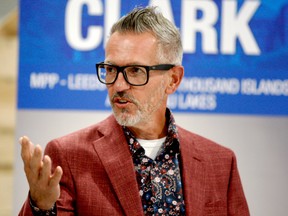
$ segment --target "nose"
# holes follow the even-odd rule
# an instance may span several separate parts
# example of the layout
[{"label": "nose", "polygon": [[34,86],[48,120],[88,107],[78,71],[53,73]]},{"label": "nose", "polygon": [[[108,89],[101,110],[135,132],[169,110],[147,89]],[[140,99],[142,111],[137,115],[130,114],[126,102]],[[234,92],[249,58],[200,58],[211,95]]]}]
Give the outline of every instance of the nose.
[{"label": "nose", "polygon": [[125,79],[123,73],[119,73],[117,78],[114,84],[113,85],[115,89],[117,92],[121,92],[126,90],[130,88],[130,86]]}]

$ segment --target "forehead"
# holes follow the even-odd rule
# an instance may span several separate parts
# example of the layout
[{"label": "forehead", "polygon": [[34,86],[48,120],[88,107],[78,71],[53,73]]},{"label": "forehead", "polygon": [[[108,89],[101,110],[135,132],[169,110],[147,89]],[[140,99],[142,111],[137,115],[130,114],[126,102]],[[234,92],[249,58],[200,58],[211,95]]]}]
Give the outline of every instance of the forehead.
[{"label": "forehead", "polygon": [[105,51],[105,61],[108,62],[120,65],[135,63],[140,64],[150,64],[156,62],[157,41],[154,35],[148,32],[144,33],[133,33],[129,32],[125,33],[114,32],[110,37],[107,43]]}]

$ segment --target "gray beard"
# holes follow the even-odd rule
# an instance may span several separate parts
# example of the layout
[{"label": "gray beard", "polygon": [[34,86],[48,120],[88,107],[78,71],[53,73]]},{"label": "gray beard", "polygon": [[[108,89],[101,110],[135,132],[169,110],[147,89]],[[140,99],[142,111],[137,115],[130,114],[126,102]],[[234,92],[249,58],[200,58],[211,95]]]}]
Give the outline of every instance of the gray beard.
[{"label": "gray beard", "polygon": [[128,115],[127,110],[123,109],[120,114],[119,112],[118,115],[113,109],[113,112],[117,122],[122,126],[134,126],[138,124],[139,122],[143,120],[143,118],[142,114],[140,110],[137,110],[136,114],[135,115],[129,114]]}]

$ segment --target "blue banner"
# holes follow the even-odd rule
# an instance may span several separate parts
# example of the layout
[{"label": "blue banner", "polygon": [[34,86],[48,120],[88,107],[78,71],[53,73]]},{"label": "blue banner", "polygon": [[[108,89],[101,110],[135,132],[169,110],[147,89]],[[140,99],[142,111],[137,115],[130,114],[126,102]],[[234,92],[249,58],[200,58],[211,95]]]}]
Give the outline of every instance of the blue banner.
[{"label": "blue banner", "polygon": [[178,91],[169,97],[169,107],[176,112],[276,115],[288,115],[288,2],[284,0],[245,0],[216,0],[212,1],[194,0],[171,1],[167,0],[142,1],[138,0],[80,0],[58,1],[38,0],[20,0],[20,49],[18,95],[18,109],[63,109],[86,110],[108,110],[110,108],[105,85],[98,82],[95,71],[95,63],[99,62],[104,60],[104,47],[113,23],[136,6],[158,5],[166,17],[176,24],[181,33],[184,52],[183,64],[185,68],[185,77]]}]

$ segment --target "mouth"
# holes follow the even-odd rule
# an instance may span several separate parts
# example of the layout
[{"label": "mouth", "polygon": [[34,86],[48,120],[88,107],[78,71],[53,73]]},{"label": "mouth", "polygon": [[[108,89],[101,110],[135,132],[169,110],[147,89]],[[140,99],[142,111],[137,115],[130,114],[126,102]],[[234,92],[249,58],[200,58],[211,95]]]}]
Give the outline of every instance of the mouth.
[{"label": "mouth", "polygon": [[118,103],[123,104],[127,104],[129,101],[125,99],[116,99],[115,102]]},{"label": "mouth", "polygon": [[113,102],[116,106],[120,108],[124,108],[130,103],[132,102],[128,99],[126,98],[115,97],[117,98],[114,98]]}]

